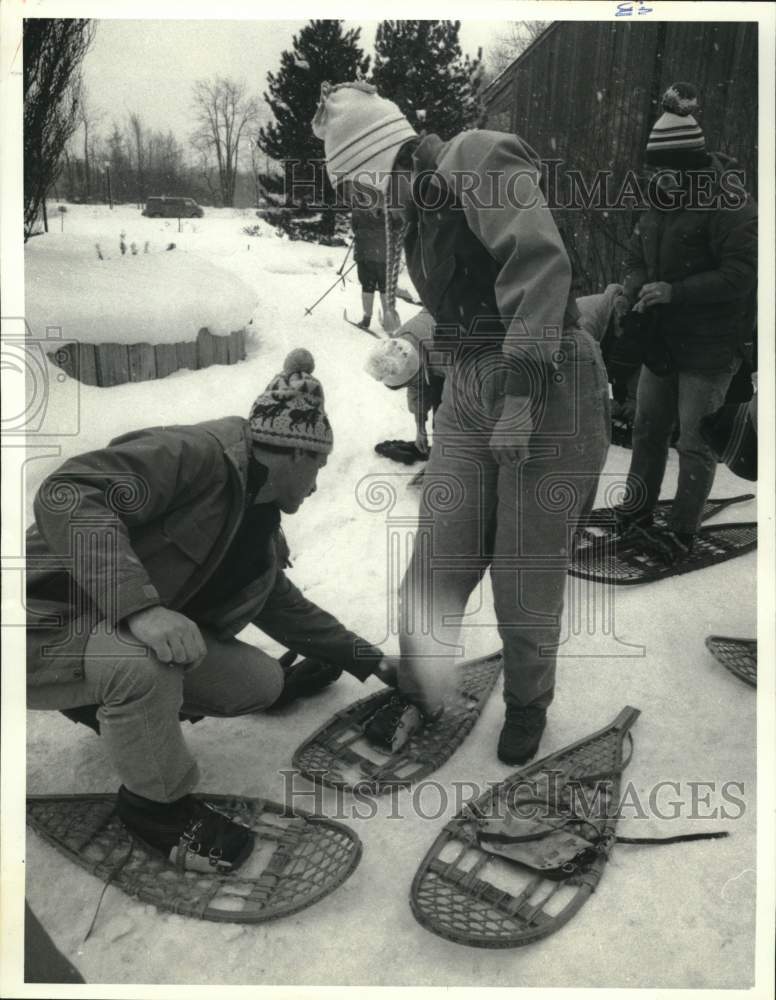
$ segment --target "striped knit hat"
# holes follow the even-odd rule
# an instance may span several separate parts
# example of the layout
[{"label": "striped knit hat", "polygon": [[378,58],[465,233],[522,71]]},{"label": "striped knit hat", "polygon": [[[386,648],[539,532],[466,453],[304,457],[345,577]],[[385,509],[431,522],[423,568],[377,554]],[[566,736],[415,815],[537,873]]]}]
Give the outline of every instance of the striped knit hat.
[{"label": "striped knit hat", "polygon": [[693,84],[679,82],[669,85],[662,98],[663,113],[650,133],[646,149],[646,162],[653,166],[677,169],[689,169],[702,167],[708,163],[704,134],[693,113],[699,110],[698,96]]},{"label": "striped knit hat", "polygon": [[325,81],[321,87],[321,99],[312,123],[313,132],[324,144],[327,171],[334,186],[346,180],[354,181],[361,176],[370,181],[369,185],[384,192],[400,146],[418,135],[395,103],[379,96],[375,87],[362,81],[354,81],[333,86]]},{"label": "striped knit hat", "polygon": [[324,410],[324,394],[320,382],[312,376],[315,361],[309,351],[297,348],[286,357],[282,372],[277,375],[253,404],[249,418],[251,436],[255,442],[281,447],[289,447],[327,454],[333,449],[332,429]]}]

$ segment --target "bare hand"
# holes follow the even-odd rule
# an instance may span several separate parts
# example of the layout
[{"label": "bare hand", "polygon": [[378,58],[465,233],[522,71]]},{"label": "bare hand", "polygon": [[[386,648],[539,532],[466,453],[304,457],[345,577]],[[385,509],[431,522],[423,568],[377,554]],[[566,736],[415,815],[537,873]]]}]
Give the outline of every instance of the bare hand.
[{"label": "bare hand", "polygon": [[396,687],[398,682],[398,678],[397,674],[399,661],[397,657],[385,656],[377,665],[374,670],[374,675],[383,683],[392,687]]},{"label": "bare hand", "polygon": [[424,455],[429,455],[428,435],[425,429],[419,429],[416,435],[415,442],[415,446],[420,453]]},{"label": "bare hand", "polygon": [[197,625],[183,614],[161,606],[155,606],[135,613],[127,617],[126,622],[130,632],[136,639],[151,650],[161,662],[185,665],[195,665],[206,655],[207,649],[203,638]]},{"label": "bare hand", "polygon": [[502,413],[493,430],[490,442],[491,451],[498,463],[513,463],[528,458],[530,453],[530,438],[534,429],[530,411],[530,401],[527,397],[506,396]]},{"label": "bare hand", "polygon": [[613,309],[615,316],[620,321],[631,308],[631,304],[627,296],[623,293],[618,293],[615,297],[613,303]]},{"label": "bare hand", "polygon": [[401,326],[401,322],[397,309],[390,309],[385,310],[382,320],[382,326],[384,331],[389,334],[394,332]]},{"label": "bare hand", "polygon": [[637,305],[641,304],[642,308],[660,304],[666,304],[670,303],[672,295],[671,285],[667,282],[660,281],[660,282],[645,283],[639,291],[639,301]]}]

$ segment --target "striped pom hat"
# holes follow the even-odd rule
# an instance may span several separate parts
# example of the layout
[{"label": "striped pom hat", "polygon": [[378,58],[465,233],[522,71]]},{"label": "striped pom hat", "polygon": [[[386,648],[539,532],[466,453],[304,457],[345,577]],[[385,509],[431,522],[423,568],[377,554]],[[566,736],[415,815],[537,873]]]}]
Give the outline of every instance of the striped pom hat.
[{"label": "striped pom hat", "polygon": [[312,123],[313,132],[324,144],[327,171],[333,184],[362,177],[369,182],[369,186],[384,191],[400,146],[418,135],[395,103],[379,96],[375,87],[362,81],[354,81],[333,86],[325,81],[322,85],[320,102]]},{"label": "striped pom hat", "polygon": [[681,169],[700,168],[708,163],[704,133],[693,114],[699,110],[697,91],[692,84],[680,82],[669,85],[662,98],[663,113],[650,133],[646,149],[646,162],[653,166]]},{"label": "striped pom hat", "polygon": [[250,434],[254,442],[280,447],[288,447],[327,454],[333,450],[333,438],[331,425],[324,410],[324,396],[321,383],[313,377],[314,359],[308,350],[295,349],[286,357],[282,372],[277,375],[253,404],[249,417]]}]

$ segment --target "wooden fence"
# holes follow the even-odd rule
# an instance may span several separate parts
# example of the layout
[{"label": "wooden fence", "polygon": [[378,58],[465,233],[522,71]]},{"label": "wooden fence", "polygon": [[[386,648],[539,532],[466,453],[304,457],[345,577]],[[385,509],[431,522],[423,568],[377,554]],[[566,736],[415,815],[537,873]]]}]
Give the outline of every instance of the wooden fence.
[{"label": "wooden fence", "polygon": [[85,384],[108,387],[126,383],[162,378],[182,368],[197,370],[216,364],[231,365],[245,358],[245,330],[235,331],[226,336],[213,336],[204,328],[199,331],[196,341],[152,345],[144,342],[130,345],[113,343],[93,344],[74,342],[66,344],[49,354],[52,361],[69,375]]},{"label": "wooden fence", "polygon": [[[699,90],[701,110],[697,116],[706,136],[707,148],[733,156],[745,173],[747,190],[756,197],[757,183],[758,96],[757,87],[757,24],[748,22],[556,22],[486,89],[487,128],[517,132],[546,160],[562,161],[556,169],[562,179],[575,170],[587,180],[588,191],[598,171],[611,171],[611,189],[615,192],[629,170],[639,170],[649,132],[660,113],[660,97],[671,81],[692,81]],[[637,217],[634,208],[558,208],[553,211],[574,265],[576,289],[581,293],[601,290],[607,283],[621,279],[624,247]]]}]

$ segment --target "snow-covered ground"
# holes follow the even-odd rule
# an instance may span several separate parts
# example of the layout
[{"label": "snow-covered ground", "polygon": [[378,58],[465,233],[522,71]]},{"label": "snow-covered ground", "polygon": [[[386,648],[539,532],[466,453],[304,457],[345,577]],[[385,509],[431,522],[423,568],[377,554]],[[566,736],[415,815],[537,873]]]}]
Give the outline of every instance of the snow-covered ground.
[{"label": "snow-covered ground", "polygon": [[[413,873],[456,803],[435,819],[439,800],[414,801],[411,791],[379,802],[375,817],[346,819],[365,844],[360,866],[345,884],[315,907],[281,921],[255,927],[213,924],[161,913],[108,887],[93,935],[84,942],[103,885],[30,832],[27,839],[27,897],[57,944],[90,983],[398,985],[747,988],[753,981],[755,878],[755,692],[717,664],[703,646],[707,634],[755,635],[755,553],[713,568],[648,586],[616,590],[614,635],[604,636],[601,626],[569,633],[559,663],[558,689],[540,752],[549,753],[609,723],[627,703],[642,710],[634,729],[635,753],[624,777],[633,787],[619,832],[639,836],[726,829],[728,839],[664,847],[617,846],[598,890],[566,928],[538,944],[518,950],[484,951],[453,945],[418,926],[407,900]],[[387,438],[410,438],[414,430],[401,393],[386,392],[361,371],[373,339],[342,321],[344,307],[359,315],[359,286],[350,278],[306,317],[304,310],[331,285],[344,251],[279,239],[266,225],[255,238],[241,231],[257,221],[251,212],[209,210],[203,219],[183,222],[143,219],[135,208],[68,207],[64,232],[33,239],[30,253],[43,253],[45,245],[116,244],[121,227],[136,241],[176,242],[177,251],[218,264],[253,289],[258,300],[248,360],[235,366],[177,373],[163,380],[107,389],[79,386],[50,366],[50,427],[62,426],[80,405],[79,433],[51,440],[59,450],[28,463],[27,506],[42,478],[63,459],[137,426],[193,422],[247,411],[293,346],[313,351],[335,437],[335,448],[314,495],[296,516],[284,519],[294,562],[292,577],[308,596],[373,641],[395,652],[398,640],[388,633],[388,601],[396,579],[389,574],[388,532],[408,532],[418,496],[407,487],[408,471],[374,454],[374,443]],[[338,709],[375,688],[346,676],[323,695],[277,715],[205,720],[185,732],[202,769],[201,789],[282,799],[294,748]],[[117,783],[97,737],[54,712],[27,713],[29,793],[114,791]],[[496,690],[467,742],[434,777],[448,793],[457,780],[485,784],[511,772],[494,755],[504,706]],[[498,648],[488,583],[473,600],[473,626],[464,635],[468,656]],[[395,506],[390,511],[369,509],[365,489],[377,477],[396,490]],[[627,470],[629,452],[612,447],[601,492]],[[714,496],[750,492],[750,485],[719,469]],[[602,588],[585,589],[570,581],[568,607],[595,596],[600,620]],[[748,502],[721,516],[720,520],[753,520],[756,506]],[[676,456],[671,453],[664,495],[676,486]],[[251,628],[243,637],[273,652],[273,646]],[[635,795],[648,815],[639,819]],[[400,304],[403,319],[414,307]]]}]

